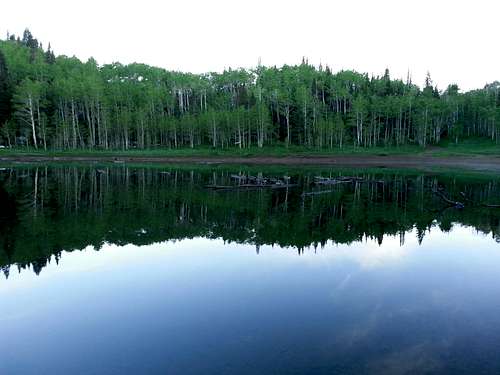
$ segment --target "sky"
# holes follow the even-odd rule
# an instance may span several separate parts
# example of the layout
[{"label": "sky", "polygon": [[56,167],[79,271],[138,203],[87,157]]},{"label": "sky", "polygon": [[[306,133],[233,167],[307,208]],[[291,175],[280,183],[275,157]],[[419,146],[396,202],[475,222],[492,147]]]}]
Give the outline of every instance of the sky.
[{"label": "sky", "polygon": [[265,65],[299,64],[304,56],[314,65],[329,65],[333,70],[350,69],[380,76],[388,67],[392,78],[405,78],[410,70],[413,82],[421,86],[428,71],[440,89],[445,89],[448,84],[456,82],[463,91],[482,87],[487,83],[500,79],[500,42],[498,26],[500,22],[500,0],[351,0],[347,1],[327,0],[280,1],[276,0],[185,0],[169,1],[89,0],[83,1],[25,0],[3,2],[0,8],[0,36],[8,33],[21,34],[26,27],[46,46],[50,42],[56,54],[74,55],[84,61],[93,56],[100,64],[117,61],[124,63],[138,62],[174,70],[197,73],[242,67],[249,68],[256,66],[259,60]]}]

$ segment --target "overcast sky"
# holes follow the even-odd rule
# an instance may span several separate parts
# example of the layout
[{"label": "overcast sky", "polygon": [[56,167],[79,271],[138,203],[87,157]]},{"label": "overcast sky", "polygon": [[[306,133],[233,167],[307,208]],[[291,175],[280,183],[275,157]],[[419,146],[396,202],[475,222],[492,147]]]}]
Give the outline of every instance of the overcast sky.
[{"label": "overcast sky", "polygon": [[100,64],[116,61],[124,63],[141,62],[170,69],[193,72],[220,71],[227,67],[254,67],[260,58],[264,65],[298,64],[303,56],[308,56],[310,63],[328,65],[334,70],[349,69],[381,75],[388,66],[393,78],[405,78],[409,69],[415,83],[422,85],[426,72],[430,71],[433,80],[443,89],[450,83],[457,82],[462,89],[483,87],[485,83],[500,79],[500,0],[476,0],[472,1],[452,0],[324,0],[285,1],[269,0],[185,0],[171,1],[87,0],[83,1],[26,0],[22,1],[2,1],[0,8],[0,32],[21,34],[26,26],[46,46],[50,40],[56,54],[74,55],[83,60],[93,56]]}]

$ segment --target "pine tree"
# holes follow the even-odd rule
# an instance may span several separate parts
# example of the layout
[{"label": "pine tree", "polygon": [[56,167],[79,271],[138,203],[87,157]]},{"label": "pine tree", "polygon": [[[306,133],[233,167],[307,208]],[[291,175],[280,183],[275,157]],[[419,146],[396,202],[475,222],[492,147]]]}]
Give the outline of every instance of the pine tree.
[{"label": "pine tree", "polygon": [[55,63],[55,55],[51,49],[51,45],[49,42],[48,48],[44,55],[45,59],[46,62],[51,65]]},{"label": "pine tree", "polygon": [[26,28],[23,34],[22,43],[27,46],[30,50],[30,63],[34,62],[36,57],[36,53],[39,47],[40,47],[37,39],[33,37],[32,33],[27,29]]}]

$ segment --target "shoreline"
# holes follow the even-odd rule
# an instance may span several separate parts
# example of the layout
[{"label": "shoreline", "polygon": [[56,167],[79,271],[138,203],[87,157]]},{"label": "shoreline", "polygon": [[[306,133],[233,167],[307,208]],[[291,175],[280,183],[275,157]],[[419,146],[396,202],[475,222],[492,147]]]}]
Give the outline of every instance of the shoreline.
[{"label": "shoreline", "polygon": [[386,156],[374,155],[346,155],[324,156],[251,156],[244,157],[240,156],[117,156],[100,156],[96,155],[80,156],[11,155],[1,155],[0,162],[30,163],[59,162],[106,162],[119,164],[124,163],[185,164],[203,164],[207,165],[214,164],[267,165],[312,166],[317,165],[326,166],[369,167],[415,168],[444,167],[496,172],[500,172],[500,157],[476,155],[466,156],[436,156],[414,155],[390,155]]}]

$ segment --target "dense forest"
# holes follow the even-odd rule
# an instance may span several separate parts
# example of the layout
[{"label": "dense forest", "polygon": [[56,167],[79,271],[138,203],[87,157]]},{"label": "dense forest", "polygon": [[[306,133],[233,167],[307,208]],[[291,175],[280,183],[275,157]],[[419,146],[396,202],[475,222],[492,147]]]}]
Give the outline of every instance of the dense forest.
[{"label": "dense forest", "polygon": [[120,149],[164,147],[170,148],[207,146],[217,148],[244,148],[268,145],[299,145],[312,148],[366,147],[414,144],[422,146],[439,143],[443,139],[458,143],[466,137],[481,136],[500,142],[500,82],[494,82],[478,90],[461,93],[457,85],[451,85],[443,91],[438,90],[428,74],[422,89],[414,84],[409,75],[406,81],[391,78],[388,70],[381,76],[373,77],[352,71],[332,72],[329,67],[314,67],[304,59],[300,65],[276,67],[258,66],[254,69],[227,70],[221,73],[193,74],[170,71],[137,63],[126,65],[118,63],[99,65],[92,58],[83,63],[75,57],[56,56],[49,45],[46,49],[27,29],[21,37],[10,35],[0,42],[0,144],[7,146],[26,146],[41,149]]},{"label": "dense forest", "polygon": [[[498,179],[416,174],[404,175],[393,171],[361,172],[357,170],[338,171],[330,169],[305,172],[299,170],[286,172],[296,187],[284,189],[260,189],[217,191],[205,188],[209,184],[231,184],[231,174],[245,171],[204,168],[193,170],[186,168],[135,168],[123,165],[94,167],[51,166],[4,168],[0,169],[0,268],[7,276],[11,265],[21,268],[30,267],[37,273],[55,256],[56,262],[63,252],[91,246],[97,250],[107,243],[122,245],[130,243],[138,245],[200,237],[255,245],[257,250],[262,245],[276,245],[283,248],[293,248],[300,253],[307,248],[318,248],[328,243],[349,244],[370,238],[381,244],[386,236],[399,236],[401,243],[414,228],[419,241],[424,240],[426,233],[438,227],[447,232],[456,223],[470,226],[500,241],[500,208],[485,208],[482,203],[499,204],[500,186]],[[318,174],[325,176],[359,176],[362,180],[320,187],[315,187],[313,182]],[[448,197],[466,202],[464,208],[452,206],[432,191],[441,187]],[[273,170],[262,173],[279,177],[285,172]]]}]

